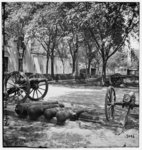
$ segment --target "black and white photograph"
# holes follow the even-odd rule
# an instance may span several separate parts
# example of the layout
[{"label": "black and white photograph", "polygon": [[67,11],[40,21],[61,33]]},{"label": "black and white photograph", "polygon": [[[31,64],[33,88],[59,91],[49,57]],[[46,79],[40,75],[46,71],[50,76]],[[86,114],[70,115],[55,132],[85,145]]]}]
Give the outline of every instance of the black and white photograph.
[{"label": "black and white photograph", "polygon": [[2,117],[2,131],[1,135],[2,139],[2,148],[140,148],[140,98],[140,82],[139,78],[140,70],[140,6],[141,2],[137,1],[71,1],[7,1],[1,2],[1,45],[2,57],[1,55],[2,65],[2,93],[1,109]]}]

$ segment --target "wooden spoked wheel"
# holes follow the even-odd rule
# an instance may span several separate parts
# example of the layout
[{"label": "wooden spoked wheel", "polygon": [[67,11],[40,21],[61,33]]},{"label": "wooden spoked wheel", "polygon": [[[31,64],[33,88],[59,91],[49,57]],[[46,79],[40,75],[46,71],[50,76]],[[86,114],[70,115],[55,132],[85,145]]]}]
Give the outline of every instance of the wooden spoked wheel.
[{"label": "wooden spoked wheel", "polygon": [[10,73],[6,79],[5,80],[5,91],[8,95],[8,100],[9,98],[8,102],[25,102],[29,94],[30,90],[30,85],[29,81],[27,77],[24,73],[16,71],[11,73]]},{"label": "wooden spoked wheel", "polygon": [[114,88],[111,86],[109,87],[108,87],[105,98],[105,110],[106,120],[109,121],[114,119],[114,108],[116,100],[116,96]]},{"label": "wooden spoked wheel", "polygon": [[46,95],[48,91],[48,83],[47,78],[46,80],[44,76],[34,75],[33,75],[29,77],[31,87],[30,85],[30,89],[29,98],[34,101],[42,100]]}]

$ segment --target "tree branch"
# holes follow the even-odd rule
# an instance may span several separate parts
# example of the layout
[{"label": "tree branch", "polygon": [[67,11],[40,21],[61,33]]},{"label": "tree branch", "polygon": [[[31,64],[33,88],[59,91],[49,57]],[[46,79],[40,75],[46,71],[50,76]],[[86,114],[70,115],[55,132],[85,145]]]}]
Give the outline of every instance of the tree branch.
[{"label": "tree branch", "polygon": [[98,41],[97,41],[95,36],[90,28],[88,28],[95,42],[98,49],[100,49],[100,45],[99,45]]},{"label": "tree branch", "polygon": [[42,46],[45,51],[47,52],[47,49],[46,48],[40,40],[36,37],[35,37]]},{"label": "tree branch", "polygon": [[[129,26],[128,28],[127,26],[126,32],[121,43],[117,46],[115,50],[108,56],[107,61],[114,53],[115,55],[116,51],[118,51],[124,43],[126,39],[126,38],[128,35],[133,29],[135,25],[132,25],[132,21],[133,21],[134,16],[132,16],[132,20]],[[129,28],[131,25],[133,26],[130,28]]]},{"label": "tree branch", "polygon": [[115,49],[107,58],[107,60],[114,54],[121,48],[125,41],[126,40],[127,34],[126,34],[123,39],[122,41]]}]

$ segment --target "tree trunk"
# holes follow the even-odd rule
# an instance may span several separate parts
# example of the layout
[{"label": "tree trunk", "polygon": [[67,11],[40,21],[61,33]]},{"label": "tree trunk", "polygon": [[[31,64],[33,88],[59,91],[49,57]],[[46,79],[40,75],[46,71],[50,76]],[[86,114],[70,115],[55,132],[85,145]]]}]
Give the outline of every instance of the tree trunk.
[{"label": "tree trunk", "polygon": [[75,72],[76,76],[79,76],[79,71],[78,60],[79,62],[78,57],[78,52],[76,55],[76,65],[75,63],[76,69],[75,68],[76,71]]},{"label": "tree trunk", "polygon": [[90,70],[91,64],[91,60],[89,58],[88,63],[87,74],[90,76],[91,75]]},{"label": "tree trunk", "polygon": [[48,67],[49,59],[49,55],[47,53],[47,57],[46,66],[46,73],[48,76]]},{"label": "tree trunk", "polygon": [[100,67],[98,63],[97,67],[97,71],[96,69],[97,75],[100,75],[99,71],[100,73]]},{"label": "tree trunk", "polygon": [[54,56],[52,54],[51,61],[51,75],[54,79]]},{"label": "tree trunk", "polygon": [[76,65],[76,61],[75,57],[71,60],[73,60],[72,73],[73,75],[75,72]]},{"label": "tree trunk", "polygon": [[78,63],[77,60],[78,62],[77,58],[78,60],[78,35],[76,35],[76,37],[75,50],[73,56],[73,68],[72,73],[76,75],[78,75],[78,65],[77,67]]},{"label": "tree trunk", "polygon": [[62,60],[63,68],[63,75],[65,72],[65,67],[64,69],[65,66],[63,61]]},{"label": "tree trunk", "polygon": [[52,48],[51,53],[51,75],[53,79],[54,77],[54,48]]},{"label": "tree trunk", "polygon": [[102,85],[105,85],[106,79],[106,66],[107,62],[105,61],[103,61],[102,72]]}]

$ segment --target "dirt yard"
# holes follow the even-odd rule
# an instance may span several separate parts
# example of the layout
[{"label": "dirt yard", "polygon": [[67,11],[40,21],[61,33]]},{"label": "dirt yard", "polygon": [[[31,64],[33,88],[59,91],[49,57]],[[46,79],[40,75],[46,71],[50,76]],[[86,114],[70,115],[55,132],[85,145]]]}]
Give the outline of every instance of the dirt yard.
[{"label": "dirt yard", "polygon": [[[106,147],[104,148],[113,147],[139,147],[139,111],[137,107],[131,111],[131,115],[124,131],[122,133],[121,119],[122,121],[127,110],[120,108],[119,105],[116,109],[116,114],[115,121],[111,122],[107,122],[105,118],[104,109],[104,100],[106,91],[106,87],[100,88],[102,87],[86,87],[88,88],[82,87],[78,88],[76,87],[72,88],[60,86],[51,85],[49,87],[49,91],[47,95],[44,99],[44,101],[57,101],[61,102],[65,105],[66,109],[71,109],[84,108],[89,109],[93,111],[95,120],[92,122],[86,122],[82,120],[72,121],[67,120],[64,126],[56,125],[56,119],[54,118],[49,122],[46,121],[43,116],[39,118],[39,120],[33,122],[28,119],[22,119],[18,118],[14,112],[14,106],[10,107],[12,112],[9,116],[8,122],[9,126],[4,126],[3,129],[4,146],[15,147],[37,147],[42,148],[40,147],[53,148],[93,148]],[[138,104],[138,89],[123,89],[125,88],[119,89],[119,87],[116,91],[116,100],[121,101],[123,97],[124,93],[127,93],[131,91],[136,91],[136,96],[137,102]]]}]

